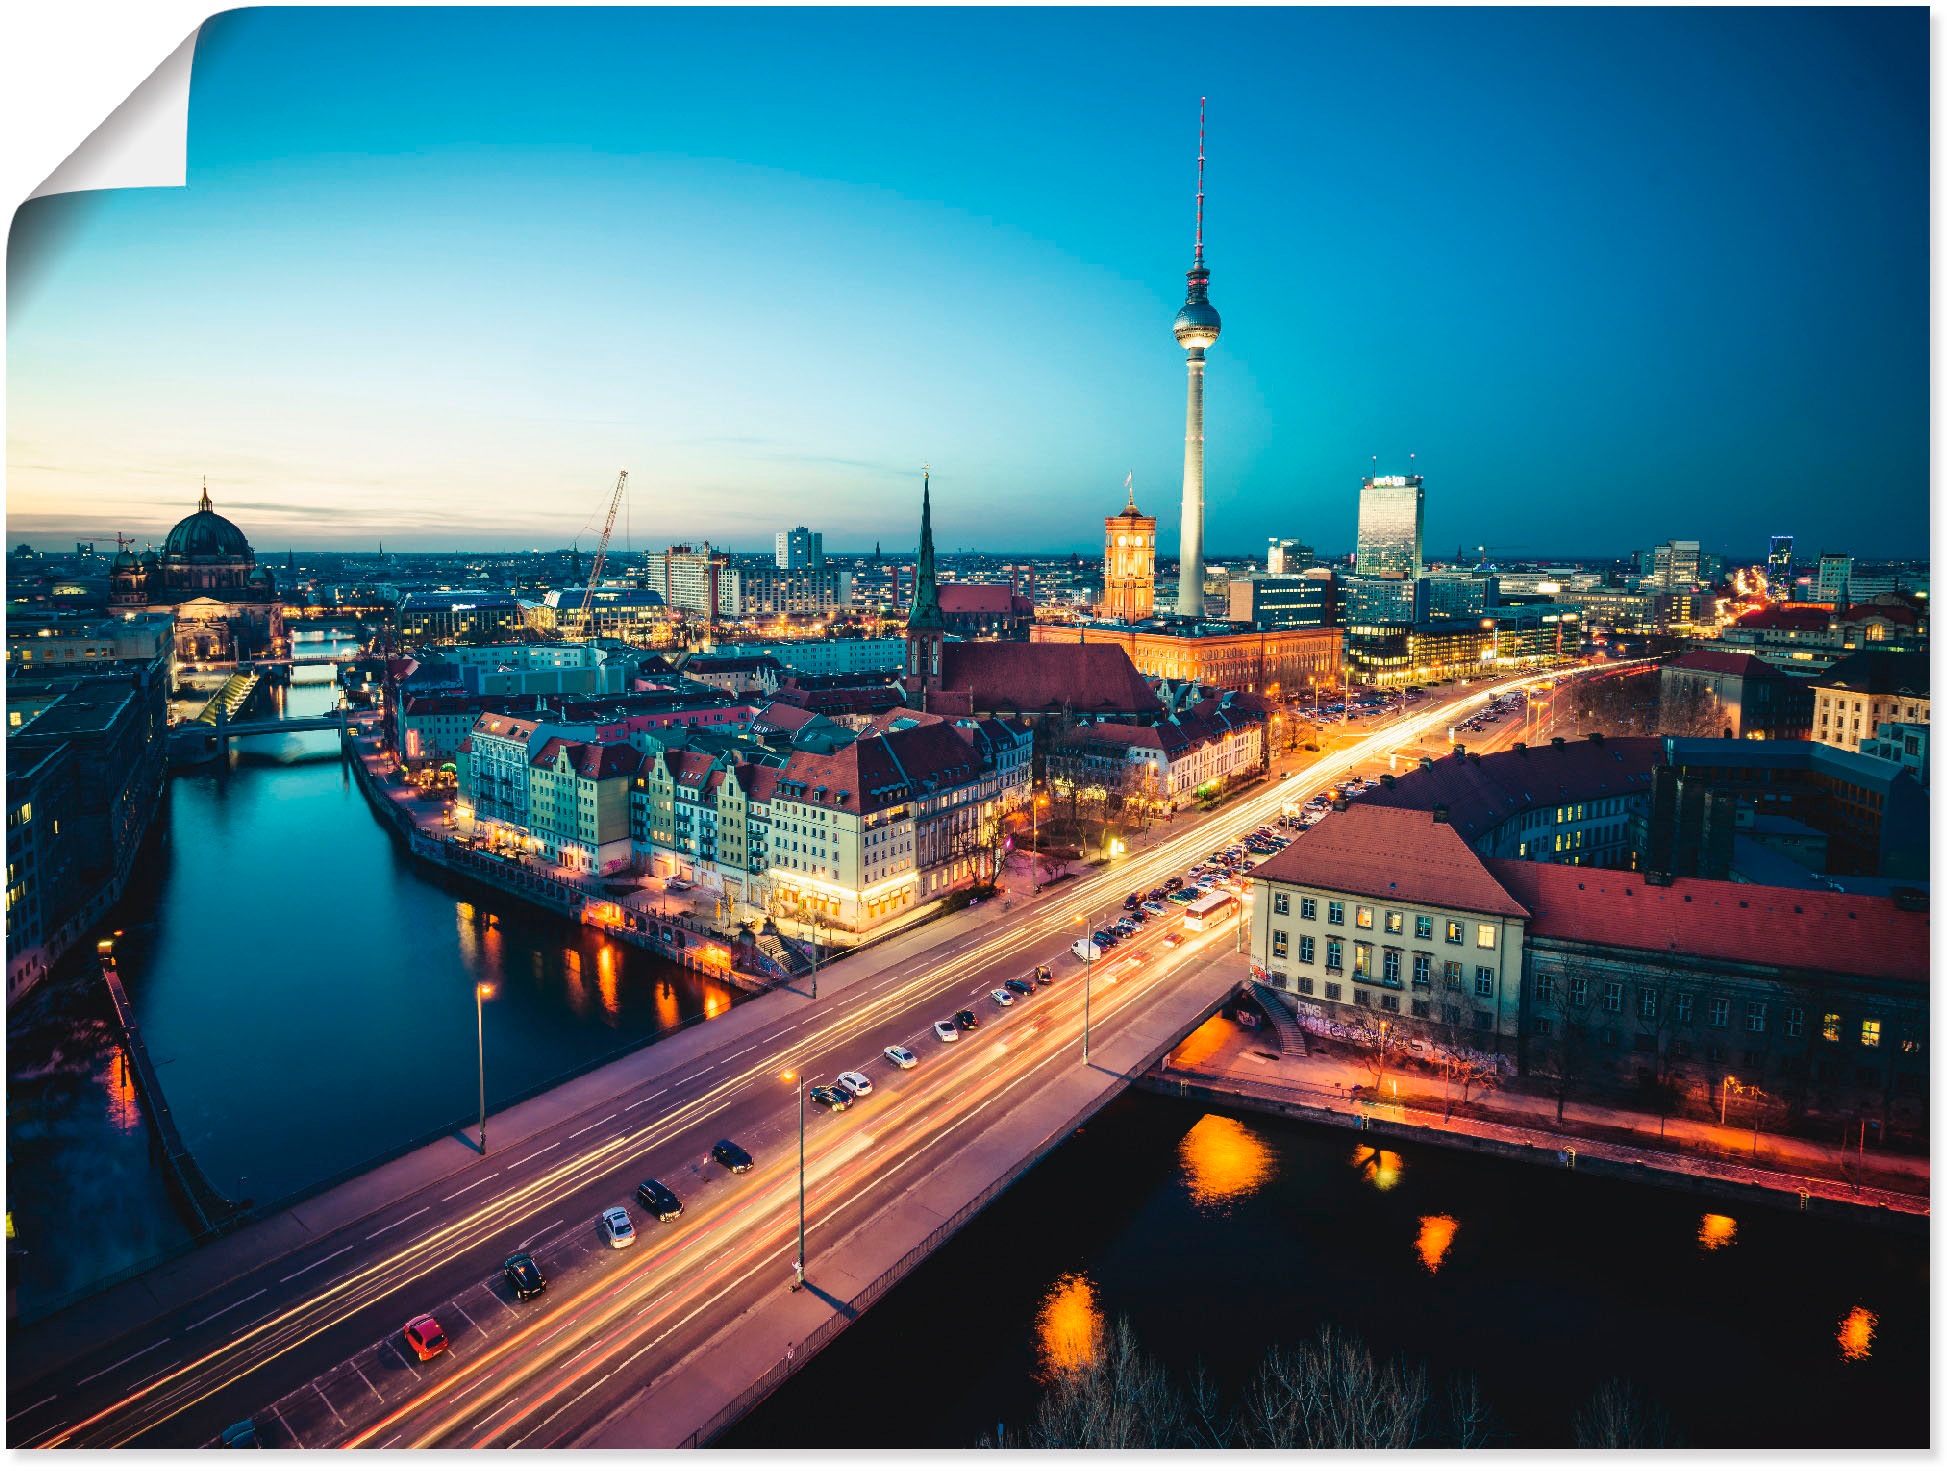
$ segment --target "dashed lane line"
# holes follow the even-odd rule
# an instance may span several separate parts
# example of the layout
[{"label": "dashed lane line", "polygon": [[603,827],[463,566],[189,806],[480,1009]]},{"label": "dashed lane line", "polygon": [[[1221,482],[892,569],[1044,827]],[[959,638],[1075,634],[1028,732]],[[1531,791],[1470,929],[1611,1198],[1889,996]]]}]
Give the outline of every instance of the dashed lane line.
[{"label": "dashed lane line", "polygon": [[354,1249],[354,1245],[348,1245],[292,1273],[280,1278],[280,1284],[288,1282],[313,1270],[329,1261]]},{"label": "dashed lane line", "polygon": [[11,1424],[15,1420],[26,1414],[47,1404],[52,1403],[57,1396],[50,1395],[8,1416],[6,1423]]},{"label": "dashed lane line", "polygon": [[509,1170],[517,1168],[534,1159],[559,1147],[559,1141],[544,1147],[506,1167]]},{"label": "dashed lane line", "polygon": [[101,1370],[77,1380],[77,1387],[87,1384],[104,1376],[146,1354],[167,1345],[169,1340],[165,1339],[136,1352]]},{"label": "dashed lane line", "polygon": [[241,1306],[266,1294],[269,1289],[261,1289],[256,1292],[188,1325],[184,1331],[192,1331]]},{"label": "dashed lane line", "polygon": [[367,1236],[365,1240],[370,1241],[381,1236],[413,1219],[430,1211],[430,1205],[424,1206],[404,1217],[392,1222]]},{"label": "dashed lane line", "polygon": [[507,1401],[499,1408],[491,1412],[468,1428],[466,1434],[470,1435],[489,1422],[503,1414],[519,1402],[519,1396],[514,1396]]},{"label": "dashed lane line", "polygon": [[576,1131],[567,1137],[571,1141],[592,1130],[612,1120],[619,1115],[612,1113],[605,1118]]},{"label": "dashed lane line", "polygon": [[442,1203],[450,1202],[496,1177],[501,1172],[497,1171],[482,1177],[463,1187],[459,1190],[442,1198]]}]

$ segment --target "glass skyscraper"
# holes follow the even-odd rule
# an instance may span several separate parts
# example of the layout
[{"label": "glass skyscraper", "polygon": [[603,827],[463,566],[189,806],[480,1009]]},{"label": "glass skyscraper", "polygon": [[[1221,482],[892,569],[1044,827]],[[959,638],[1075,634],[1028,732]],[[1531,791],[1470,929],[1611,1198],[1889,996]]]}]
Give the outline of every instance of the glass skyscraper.
[{"label": "glass skyscraper", "polygon": [[1421,576],[1424,502],[1423,476],[1369,476],[1363,481],[1359,511],[1355,570],[1360,577],[1416,578]]}]

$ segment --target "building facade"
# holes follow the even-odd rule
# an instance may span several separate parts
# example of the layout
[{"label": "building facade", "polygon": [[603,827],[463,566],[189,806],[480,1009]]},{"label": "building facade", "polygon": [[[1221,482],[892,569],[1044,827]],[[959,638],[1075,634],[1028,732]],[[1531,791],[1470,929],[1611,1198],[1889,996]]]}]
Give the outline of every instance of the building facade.
[{"label": "building facade", "polygon": [[790,530],[776,532],[775,558],[777,568],[788,571],[821,570],[825,562],[822,532],[814,532],[801,526]]},{"label": "building facade", "polygon": [[1362,483],[1359,505],[1355,569],[1360,578],[1376,577],[1418,579],[1423,569],[1424,490],[1422,476],[1367,476]]},{"label": "building facade", "polygon": [[1272,698],[1296,699],[1312,690],[1337,685],[1341,671],[1342,636],[1336,628],[1299,628],[1276,630],[1239,630],[1226,624],[1202,625],[1191,631],[1178,631],[1178,626],[1123,627],[1105,624],[1035,625],[1031,636],[1034,644],[1082,644],[1120,648],[1141,676],[1236,690]]},{"label": "building facade", "polygon": [[1103,598],[1097,609],[1098,616],[1108,621],[1139,622],[1151,618],[1155,610],[1155,548],[1156,517],[1142,515],[1136,505],[1131,477],[1127,504],[1120,514],[1105,518]]},{"label": "building facade", "polygon": [[1811,739],[1854,751],[1876,736],[1880,724],[1899,722],[1922,725],[1930,724],[1929,667],[1926,655],[1877,652],[1860,652],[1842,659],[1812,681]]}]

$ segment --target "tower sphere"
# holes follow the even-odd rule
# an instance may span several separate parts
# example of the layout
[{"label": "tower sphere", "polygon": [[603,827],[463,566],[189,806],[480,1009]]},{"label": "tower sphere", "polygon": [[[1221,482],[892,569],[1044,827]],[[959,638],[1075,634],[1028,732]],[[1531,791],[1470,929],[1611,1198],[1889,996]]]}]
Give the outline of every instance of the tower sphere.
[{"label": "tower sphere", "polygon": [[1218,312],[1208,301],[1194,296],[1186,301],[1174,320],[1173,331],[1178,344],[1185,349],[1206,349],[1216,341],[1221,331],[1221,320]]}]

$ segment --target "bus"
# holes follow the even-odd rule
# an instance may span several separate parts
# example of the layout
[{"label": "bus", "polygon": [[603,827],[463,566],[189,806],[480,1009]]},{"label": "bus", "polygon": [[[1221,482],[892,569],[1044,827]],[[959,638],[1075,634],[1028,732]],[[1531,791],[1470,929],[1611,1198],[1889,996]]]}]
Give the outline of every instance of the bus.
[{"label": "bus", "polygon": [[1238,897],[1226,892],[1216,891],[1194,901],[1184,910],[1184,922],[1187,928],[1201,930],[1214,928],[1226,921],[1235,913],[1239,906]]}]

